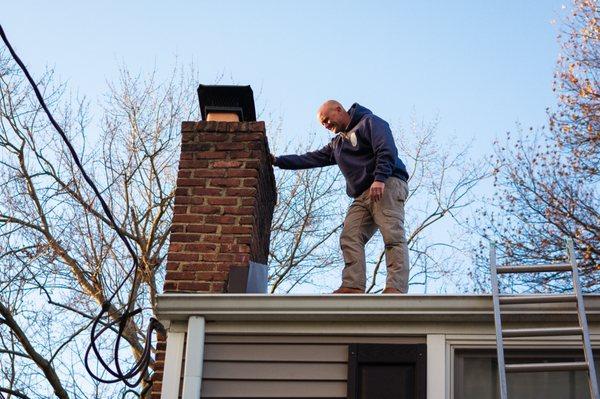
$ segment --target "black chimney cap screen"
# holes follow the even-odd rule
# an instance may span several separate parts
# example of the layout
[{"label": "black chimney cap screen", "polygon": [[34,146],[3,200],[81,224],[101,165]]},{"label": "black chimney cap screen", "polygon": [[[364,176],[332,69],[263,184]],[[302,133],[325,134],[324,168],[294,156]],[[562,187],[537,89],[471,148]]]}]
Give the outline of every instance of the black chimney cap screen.
[{"label": "black chimney cap screen", "polygon": [[229,112],[238,114],[241,121],[256,121],[256,117],[255,108],[252,90],[250,86],[220,85],[204,85],[200,84],[198,88],[198,92],[202,119],[206,120],[208,113],[215,112]]}]

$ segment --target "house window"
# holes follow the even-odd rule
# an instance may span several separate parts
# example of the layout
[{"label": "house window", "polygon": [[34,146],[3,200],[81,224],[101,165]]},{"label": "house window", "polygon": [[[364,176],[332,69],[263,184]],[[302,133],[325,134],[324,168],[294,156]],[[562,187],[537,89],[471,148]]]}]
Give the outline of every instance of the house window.
[{"label": "house window", "polygon": [[359,344],[349,346],[348,388],[348,399],[426,399],[426,345]]},{"label": "house window", "polygon": [[[507,382],[508,396],[516,398],[571,399],[589,399],[589,390],[586,372],[582,371],[560,371],[554,372],[519,373],[507,373]],[[455,354],[454,383],[454,398],[461,399],[499,398],[498,377],[498,370],[495,350],[480,350],[456,350]],[[583,357],[582,351],[569,350],[534,351],[530,350],[505,350],[505,363],[525,363],[581,361]],[[600,364],[596,361],[596,371]],[[595,353],[595,360],[600,354]]]}]

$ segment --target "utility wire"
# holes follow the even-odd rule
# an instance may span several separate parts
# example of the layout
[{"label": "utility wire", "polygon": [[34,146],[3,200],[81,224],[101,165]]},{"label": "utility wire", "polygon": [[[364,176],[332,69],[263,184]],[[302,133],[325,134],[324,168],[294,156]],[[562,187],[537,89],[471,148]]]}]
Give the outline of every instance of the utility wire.
[{"label": "utility wire", "polygon": [[[165,334],[164,326],[155,318],[150,319],[146,334],[145,346],[140,357],[128,371],[124,372],[121,368],[119,357],[120,344],[125,329],[130,320],[141,312],[141,308],[134,310],[135,298],[134,288],[137,286],[139,259],[129,240],[122,234],[108,205],[103,198],[100,192],[85,170],[72,144],[49,110],[36,84],[24,64],[15,52],[6,36],[0,23],[0,35],[11,55],[23,72],[34,91],[36,97],[49,119],[52,125],[62,138],[84,179],[92,189],[99,201],[103,210],[117,234],[124,244],[133,259],[133,265],[123,280],[118,286],[114,292],[101,306],[101,310],[92,323],[91,340],[84,357],[84,363],[88,372],[95,380],[105,383],[114,383],[121,382],[130,387],[136,387],[145,378],[151,359],[151,339],[153,330]],[[133,273],[132,289],[130,292],[126,309],[116,320],[105,324],[103,328],[97,329],[102,318],[108,314],[112,301]],[[114,368],[104,360],[97,346],[97,342],[103,333],[119,323],[117,337],[114,344],[113,353]],[[92,371],[89,364],[89,356],[92,351],[106,372],[110,374],[113,378],[102,378]],[[141,394],[142,397],[151,387],[152,382],[146,379],[148,384]]]}]

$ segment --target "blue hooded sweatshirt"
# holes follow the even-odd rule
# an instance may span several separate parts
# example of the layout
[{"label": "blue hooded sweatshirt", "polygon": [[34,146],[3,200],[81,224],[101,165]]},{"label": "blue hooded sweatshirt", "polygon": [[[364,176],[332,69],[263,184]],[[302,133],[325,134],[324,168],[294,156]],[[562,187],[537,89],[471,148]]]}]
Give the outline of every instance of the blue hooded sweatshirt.
[{"label": "blue hooded sweatshirt", "polygon": [[385,182],[388,177],[395,176],[407,182],[409,176],[405,166],[398,156],[398,152],[388,123],[374,114],[369,110],[356,103],[348,110],[351,120],[344,133],[337,134],[328,145],[318,150],[301,155],[287,155],[276,157],[275,165],[282,169],[304,169],[327,166],[337,164],[346,180],[346,193],[353,198],[357,197],[370,187],[373,181]]}]

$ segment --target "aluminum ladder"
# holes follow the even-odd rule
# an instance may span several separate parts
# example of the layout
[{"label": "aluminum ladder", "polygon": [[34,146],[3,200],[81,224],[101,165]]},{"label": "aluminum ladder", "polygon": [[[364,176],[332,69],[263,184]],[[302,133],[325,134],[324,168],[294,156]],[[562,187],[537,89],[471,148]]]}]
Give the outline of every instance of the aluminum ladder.
[{"label": "aluminum ladder", "polygon": [[[539,265],[496,266],[496,252],[495,243],[490,245],[490,265],[495,327],[496,331],[497,354],[500,394],[500,399],[508,399],[507,390],[506,373],[527,372],[539,372],[585,370],[587,374],[591,399],[600,399],[588,326],[579,278],[578,267],[576,262],[573,241],[567,239],[567,248],[569,263],[559,263]],[[582,337],[585,361],[577,362],[534,363],[524,364],[505,364],[504,353],[504,338],[516,337],[567,336],[578,335]],[[575,327],[511,329],[502,329],[501,314],[501,305],[540,303],[559,303],[571,302],[576,304],[579,326]],[[573,294],[550,295],[542,294],[518,296],[514,295],[503,295],[499,294],[498,274],[517,273],[538,273],[541,272],[559,272],[572,274]]]}]

